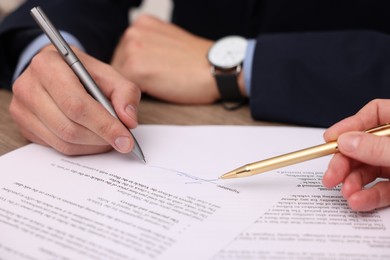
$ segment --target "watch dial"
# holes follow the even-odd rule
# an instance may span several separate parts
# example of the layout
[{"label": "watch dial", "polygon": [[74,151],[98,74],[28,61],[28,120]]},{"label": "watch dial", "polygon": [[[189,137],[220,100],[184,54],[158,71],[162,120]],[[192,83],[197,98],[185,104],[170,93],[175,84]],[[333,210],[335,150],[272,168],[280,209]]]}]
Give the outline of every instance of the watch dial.
[{"label": "watch dial", "polygon": [[233,68],[243,62],[245,56],[245,52],[247,47],[247,41],[245,38],[238,36],[229,36],[221,39],[216,42],[210,49],[208,54],[208,58],[211,63],[216,66],[223,69],[228,69]]}]

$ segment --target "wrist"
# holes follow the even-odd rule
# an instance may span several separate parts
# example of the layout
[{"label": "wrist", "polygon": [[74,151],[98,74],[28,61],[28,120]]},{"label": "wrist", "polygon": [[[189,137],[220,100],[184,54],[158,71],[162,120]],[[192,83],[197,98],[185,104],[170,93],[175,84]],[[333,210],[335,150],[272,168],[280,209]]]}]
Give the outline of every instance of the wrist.
[{"label": "wrist", "polygon": [[241,70],[241,71],[238,75],[237,77],[238,85],[240,92],[243,97],[248,97],[248,95],[246,89],[245,83],[244,70]]},{"label": "wrist", "polygon": [[215,42],[208,51],[208,60],[211,66],[211,73],[215,80],[220,99],[227,109],[236,109],[246,102],[245,86],[242,68],[247,44],[247,40],[240,36],[226,36]]}]

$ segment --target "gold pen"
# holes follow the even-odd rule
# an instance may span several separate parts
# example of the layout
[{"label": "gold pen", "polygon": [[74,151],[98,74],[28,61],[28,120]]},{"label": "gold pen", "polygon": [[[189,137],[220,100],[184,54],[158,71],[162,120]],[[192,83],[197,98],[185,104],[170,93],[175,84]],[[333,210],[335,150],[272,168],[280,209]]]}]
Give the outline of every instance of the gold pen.
[{"label": "gold pen", "polygon": [[[226,179],[233,178],[246,177],[254,175],[275,169],[294,164],[313,159],[332,154],[337,153],[338,151],[337,141],[330,142],[315,146],[267,159],[245,165],[227,173],[221,176],[220,179]],[[390,124],[385,124],[365,131],[365,132],[380,136],[390,136]]]}]

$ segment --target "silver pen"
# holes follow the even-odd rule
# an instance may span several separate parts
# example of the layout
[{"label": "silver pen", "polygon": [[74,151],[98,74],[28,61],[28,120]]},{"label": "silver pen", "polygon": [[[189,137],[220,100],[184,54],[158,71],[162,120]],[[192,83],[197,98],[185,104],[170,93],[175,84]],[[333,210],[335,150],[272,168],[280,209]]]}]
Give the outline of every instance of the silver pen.
[{"label": "silver pen", "polygon": [[[89,93],[92,96],[108,110],[111,115],[120,120],[110,102],[102,92],[81,62],[61,35],[48,18],[40,7],[35,7],[31,9],[31,14],[34,19],[56,48],[66,62],[71,68],[78,77],[80,81]],[[138,142],[133,135],[130,130],[129,131],[133,138],[135,143],[134,145],[133,152],[137,157],[146,162],[145,157],[140,147]]]}]

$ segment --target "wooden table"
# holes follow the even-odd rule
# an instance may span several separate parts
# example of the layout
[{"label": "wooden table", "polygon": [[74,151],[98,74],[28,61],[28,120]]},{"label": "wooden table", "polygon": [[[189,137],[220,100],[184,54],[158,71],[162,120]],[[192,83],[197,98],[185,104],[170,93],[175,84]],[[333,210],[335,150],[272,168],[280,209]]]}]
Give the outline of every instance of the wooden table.
[{"label": "wooden table", "polygon": [[28,143],[20,134],[16,125],[13,121],[8,111],[8,107],[10,103],[12,95],[11,92],[4,90],[0,89],[0,155],[10,151],[27,144]]},{"label": "wooden table", "polygon": [[[227,111],[220,104],[192,106],[169,104],[146,97],[144,97],[141,102],[138,115],[140,124],[164,124],[187,125],[220,125],[224,124],[235,125],[278,125],[274,123],[255,121],[251,118],[249,108],[247,105],[235,111]],[[29,143],[20,134],[16,125],[9,114],[8,109],[12,97],[12,93],[6,90],[0,89],[0,155],[4,154]]]}]

